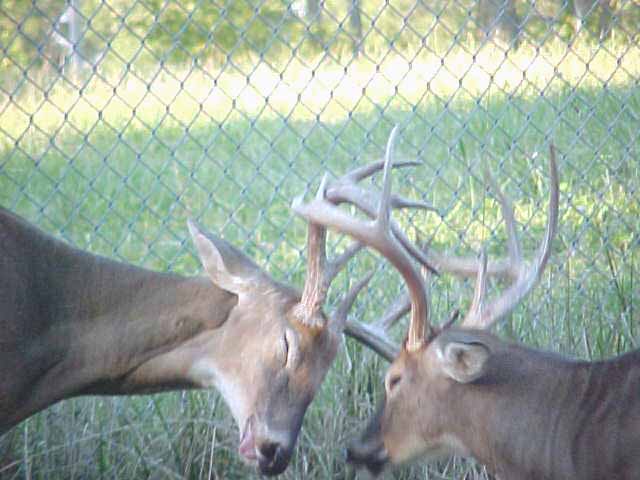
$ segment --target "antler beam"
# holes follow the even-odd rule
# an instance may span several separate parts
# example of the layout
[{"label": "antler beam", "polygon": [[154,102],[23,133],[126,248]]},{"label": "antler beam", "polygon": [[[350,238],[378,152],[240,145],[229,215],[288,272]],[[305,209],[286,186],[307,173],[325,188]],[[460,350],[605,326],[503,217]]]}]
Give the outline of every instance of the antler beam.
[{"label": "antler beam", "polygon": [[[390,217],[392,202],[391,187],[391,172],[393,165],[392,154],[398,130],[395,126],[387,143],[384,166],[383,189],[379,199],[375,220],[367,221],[352,217],[335,205],[346,199],[370,215],[373,201],[372,194],[360,192],[360,195],[353,196],[354,181],[362,178],[365,173],[372,174],[376,169],[375,165],[360,169],[353,173],[353,179],[347,177],[347,181],[333,185],[333,202],[327,198],[328,187],[324,179],[315,198],[311,202],[304,204],[301,198],[297,198],[292,205],[293,210],[311,222],[329,227],[352,236],[365,245],[373,248],[390,261],[403,277],[408,288],[411,301],[411,322],[407,339],[406,348],[413,350],[420,348],[424,343],[429,324],[429,310],[424,281],[402,243],[398,239],[401,233],[398,228],[396,233]],[[395,200],[396,204],[423,206],[415,202]]]},{"label": "antler beam", "polygon": [[[550,195],[547,218],[546,232],[533,261],[529,264],[522,258],[521,247],[517,236],[513,211],[511,204],[490,174],[486,174],[489,183],[496,194],[500,203],[507,231],[508,260],[501,260],[499,264],[503,266],[514,283],[497,298],[490,302],[485,304],[487,278],[498,273],[497,269],[492,270],[488,268],[486,255],[483,249],[479,261],[471,272],[477,275],[474,297],[471,308],[461,325],[468,328],[490,328],[499,320],[507,315],[519,304],[538,282],[551,254],[551,244],[557,230],[559,201],[559,184],[555,148],[551,144],[549,157]],[[442,270],[454,273],[460,273],[452,269],[448,270],[447,266],[456,264],[456,260],[452,261],[452,257],[448,257],[445,262],[437,263]]]}]

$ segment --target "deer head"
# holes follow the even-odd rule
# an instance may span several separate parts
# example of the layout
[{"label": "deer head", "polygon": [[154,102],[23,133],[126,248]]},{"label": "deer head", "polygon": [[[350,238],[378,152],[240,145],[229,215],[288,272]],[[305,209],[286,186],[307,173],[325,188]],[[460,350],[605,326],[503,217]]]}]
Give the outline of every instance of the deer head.
[{"label": "deer head", "polygon": [[[457,454],[467,457],[470,453],[469,433],[466,429],[472,423],[465,420],[465,414],[478,413],[483,408],[475,398],[474,385],[496,378],[495,365],[505,350],[504,343],[488,332],[494,324],[515,308],[537,283],[550,255],[550,246],[556,230],[558,214],[558,183],[555,156],[552,148],[550,158],[551,193],[546,233],[534,261],[528,264],[522,260],[511,205],[490,178],[500,201],[508,232],[509,260],[489,265],[484,250],[473,268],[473,261],[451,257],[429,258],[438,269],[460,275],[476,275],[475,291],[471,307],[459,328],[452,328],[450,323],[440,330],[429,325],[429,316],[412,316],[408,337],[398,357],[394,360],[385,377],[385,396],[379,411],[363,434],[350,445],[348,452],[351,462],[366,466],[371,472],[378,473],[388,462],[396,464],[420,457],[431,459]],[[499,297],[489,302],[485,301],[487,279],[490,274],[508,277],[513,282]]]},{"label": "deer head", "polygon": [[[377,474],[389,463],[398,464],[419,457],[436,458],[455,454],[469,455],[470,451],[464,440],[470,433],[464,431],[468,424],[465,419],[472,409],[474,385],[488,380],[488,372],[495,376],[494,361],[503,351],[504,343],[488,331],[493,325],[515,308],[537,283],[550,255],[550,246],[556,230],[558,214],[558,178],[553,146],[550,155],[550,171],[551,185],[546,234],[534,260],[528,264],[523,260],[516,232],[513,212],[510,204],[489,175],[488,179],[498,196],[507,227],[509,259],[488,263],[485,253],[481,253],[479,260],[435,255],[413,248],[390,218],[390,176],[395,129],[388,140],[384,186],[377,211],[359,198],[344,199],[376,219],[368,222],[353,218],[336,208],[329,194],[297,209],[311,221],[318,222],[350,234],[388,259],[401,274],[409,292],[408,297],[402,298],[373,327],[352,323],[351,329],[360,334],[357,338],[389,358],[397,352],[385,378],[385,395],[378,410],[359,437],[350,444],[347,450],[348,460]],[[459,327],[453,327],[457,313],[439,328],[430,324],[427,284],[415,266],[411,256],[430,269],[462,276],[476,276],[474,297],[469,311]],[[411,318],[407,335],[401,349],[394,348],[385,332],[410,308]],[[498,276],[513,281],[502,295],[490,302],[484,300],[488,276]],[[389,346],[383,351],[375,346],[382,344]]]},{"label": "deer head", "polygon": [[[248,463],[257,464],[261,473],[271,475],[281,473],[287,467],[307,408],[319,387],[337,352],[344,319],[356,296],[367,280],[360,282],[352,289],[334,315],[325,315],[322,309],[328,287],[335,276],[360,247],[355,244],[334,262],[327,264],[324,253],[325,231],[313,224],[309,225],[308,245],[309,265],[303,294],[274,280],[241,252],[222,240],[202,231],[194,222],[189,222],[190,231],[202,264],[213,283],[237,296],[237,303],[230,313],[223,328],[212,331],[209,337],[200,339],[189,374],[201,387],[218,387],[240,428],[239,452]],[[228,339],[219,341],[221,335]]]},{"label": "deer head", "polygon": [[[262,474],[278,474],[287,467],[306,410],[334,359],[343,333],[358,336],[359,332],[352,321],[347,321],[348,313],[357,295],[368,282],[370,274],[352,287],[332,315],[325,315],[323,308],[330,284],[344,266],[361,248],[361,243],[355,242],[333,260],[328,260],[326,254],[326,226],[311,220],[308,227],[306,280],[302,293],[277,282],[239,251],[224,241],[204,232],[193,221],[188,224],[201,261],[208,275],[215,284],[237,296],[237,305],[229,315],[225,328],[211,333],[211,338],[202,340],[197,347],[201,352],[191,367],[191,377],[202,386],[215,386],[221,391],[241,430],[239,452],[248,462],[257,463]],[[338,191],[357,190],[359,181],[382,169],[383,161],[358,168],[337,180]],[[394,345],[383,341],[374,346],[377,351],[389,357]],[[424,207],[419,203],[396,200],[395,207]],[[242,338],[242,342],[217,342],[218,335],[225,335],[229,338]],[[331,187],[325,177],[320,188],[321,193]],[[216,343],[215,363],[206,353],[209,348],[212,352]]]}]

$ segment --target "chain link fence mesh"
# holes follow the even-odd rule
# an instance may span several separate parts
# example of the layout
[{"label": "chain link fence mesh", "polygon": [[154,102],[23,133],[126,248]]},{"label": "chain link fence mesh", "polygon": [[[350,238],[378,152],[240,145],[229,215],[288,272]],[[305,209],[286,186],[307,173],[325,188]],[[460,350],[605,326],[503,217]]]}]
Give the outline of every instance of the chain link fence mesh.
[{"label": "chain link fence mesh", "polygon": [[[402,127],[398,155],[423,162],[419,167],[396,176],[396,190],[434,205],[435,211],[397,214],[402,224],[438,250],[471,254],[487,244],[491,255],[501,255],[505,237],[495,196],[485,188],[482,171],[489,168],[513,200],[526,251],[533,251],[543,232],[548,181],[546,159],[550,142],[558,147],[561,178],[561,225],[551,264],[542,283],[502,328],[501,334],[529,344],[587,358],[602,358],[636,346],[640,145],[640,48],[640,4],[635,0],[576,0],[569,2],[502,0],[373,1],[359,0],[233,1],[229,2],[149,0],[9,0],[0,2],[0,204],[81,248],[151,268],[192,274],[199,269],[187,238],[186,217],[194,217],[235,243],[278,278],[300,286],[304,275],[305,225],[288,209],[292,198],[317,186],[325,170],[335,175],[380,156],[393,124]],[[131,399],[102,398],[64,402],[31,419],[0,439],[0,478],[245,478],[253,474],[236,459],[234,426],[216,394],[180,393]],[[344,478],[355,475],[344,467],[338,446],[370,412],[385,364],[349,341],[306,418],[297,455],[285,478]],[[373,263],[379,271],[366,298],[360,300],[356,314],[368,320],[380,314],[401,290],[400,282],[389,282],[389,268],[366,254],[338,284],[338,290]],[[456,460],[433,467],[416,466],[397,473],[399,478],[487,478],[480,467]],[[433,281],[433,303],[437,319],[470,298],[470,287],[445,277]],[[334,249],[343,249],[345,239],[334,237]]]}]

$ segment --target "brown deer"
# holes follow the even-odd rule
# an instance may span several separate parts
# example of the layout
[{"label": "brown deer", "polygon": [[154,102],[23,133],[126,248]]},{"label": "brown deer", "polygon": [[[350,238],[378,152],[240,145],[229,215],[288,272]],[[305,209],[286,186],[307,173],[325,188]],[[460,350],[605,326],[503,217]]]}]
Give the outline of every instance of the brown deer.
[{"label": "brown deer", "polygon": [[[531,264],[523,260],[511,205],[489,175],[489,181],[500,202],[508,234],[508,259],[489,263],[483,252],[478,260],[427,254],[430,264],[441,272],[476,277],[475,292],[469,311],[459,327],[452,326],[456,314],[440,328],[430,324],[426,283],[388,227],[389,201],[381,201],[377,220],[369,222],[351,218],[345,213],[338,214],[330,198],[318,198],[296,209],[309,220],[321,223],[348,233],[387,257],[402,275],[410,292],[411,320],[406,339],[385,377],[385,396],[379,409],[362,433],[347,448],[347,459],[357,466],[364,466],[375,476],[388,464],[397,464],[421,457],[428,459],[458,455],[476,458],[499,478],[506,480],[614,479],[633,480],[640,478],[640,350],[607,361],[593,362],[580,361],[506,342],[491,333],[490,328],[515,308],[537,283],[551,253],[551,245],[557,227],[559,190],[555,153],[550,149],[550,196],[546,234]],[[511,284],[497,299],[486,301],[485,293],[489,275],[511,280]],[[392,137],[389,141],[383,195],[389,195]],[[374,334],[389,341],[382,329]]]},{"label": "brown deer", "polygon": [[[305,412],[337,352],[342,332],[368,340],[373,348],[388,358],[396,352],[392,343],[378,339],[365,327],[346,318],[359,291],[366,285],[368,277],[353,286],[331,317],[322,312],[330,282],[361,247],[357,242],[330,262],[325,255],[326,227],[310,221],[308,228],[308,267],[303,293],[276,281],[230,244],[204,231],[192,221],[188,227],[207,276],[191,277],[155,272],[78,250],[47,234],[7,210],[0,208],[0,435],[29,416],[63,399],[83,395],[126,395],[195,388],[217,388],[227,403],[240,430],[239,454],[268,476],[281,473],[288,465]],[[382,169],[383,161],[357,169],[338,180],[345,189],[357,190],[359,181]],[[423,206],[396,198],[396,206]]]}]

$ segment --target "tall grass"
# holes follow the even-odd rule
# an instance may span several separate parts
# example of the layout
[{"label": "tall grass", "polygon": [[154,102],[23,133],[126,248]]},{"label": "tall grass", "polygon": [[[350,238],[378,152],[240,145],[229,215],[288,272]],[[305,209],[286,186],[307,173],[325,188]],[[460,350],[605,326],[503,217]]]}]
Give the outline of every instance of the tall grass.
[{"label": "tall grass", "polygon": [[[422,166],[395,175],[395,190],[430,202],[439,212],[397,214],[412,236],[414,228],[437,249],[470,254],[486,243],[493,257],[504,251],[504,234],[495,198],[483,187],[482,168],[490,169],[513,200],[526,251],[531,252],[543,233],[548,187],[546,160],[549,141],[558,146],[561,175],[560,231],[543,282],[503,326],[500,334],[535,346],[587,358],[601,358],[632,348],[636,345],[639,193],[640,49],[575,45],[569,50],[558,43],[542,50],[527,46],[511,54],[491,45],[472,54],[459,49],[441,58],[424,56],[409,62],[392,54],[376,65],[365,58],[346,67],[326,61],[288,64],[280,78],[277,66],[247,63],[216,70],[165,71],[152,81],[132,75],[91,80],[83,92],[60,86],[45,97],[37,92],[6,104],[0,112],[0,202],[81,248],[157,269],[190,274],[199,270],[185,229],[185,219],[192,215],[245,250],[276,277],[300,286],[304,276],[305,223],[290,214],[290,199],[315,186],[325,169],[336,174],[380,156],[391,125],[398,122],[403,127],[397,155],[422,160]],[[147,397],[67,400],[28,420],[0,439],[0,478],[250,478],[255,475],[237,459],[237,430],[217,393],[181,392]],[[355,474],[344,466],[341,447],[371,411],[380,389],[385,363],[349,339],[307,414],[295,457],[284,478],[352,478]],[[371,287],[359,302],[355,314],[367,321],[378,316],[402,289],[397,275],[371,254],[364,254],[334,283],[332,298],[371,266],[378,268]],[[451,309],[469,302],[470,286],[446,277],[433,281],[433,318],[446,318]],[[394,478],[486,478],[480,467],[456,460],[431,467],[415,466],[397,471]],[[338,251],[346,243],[341,237],[330,237]]]}]

